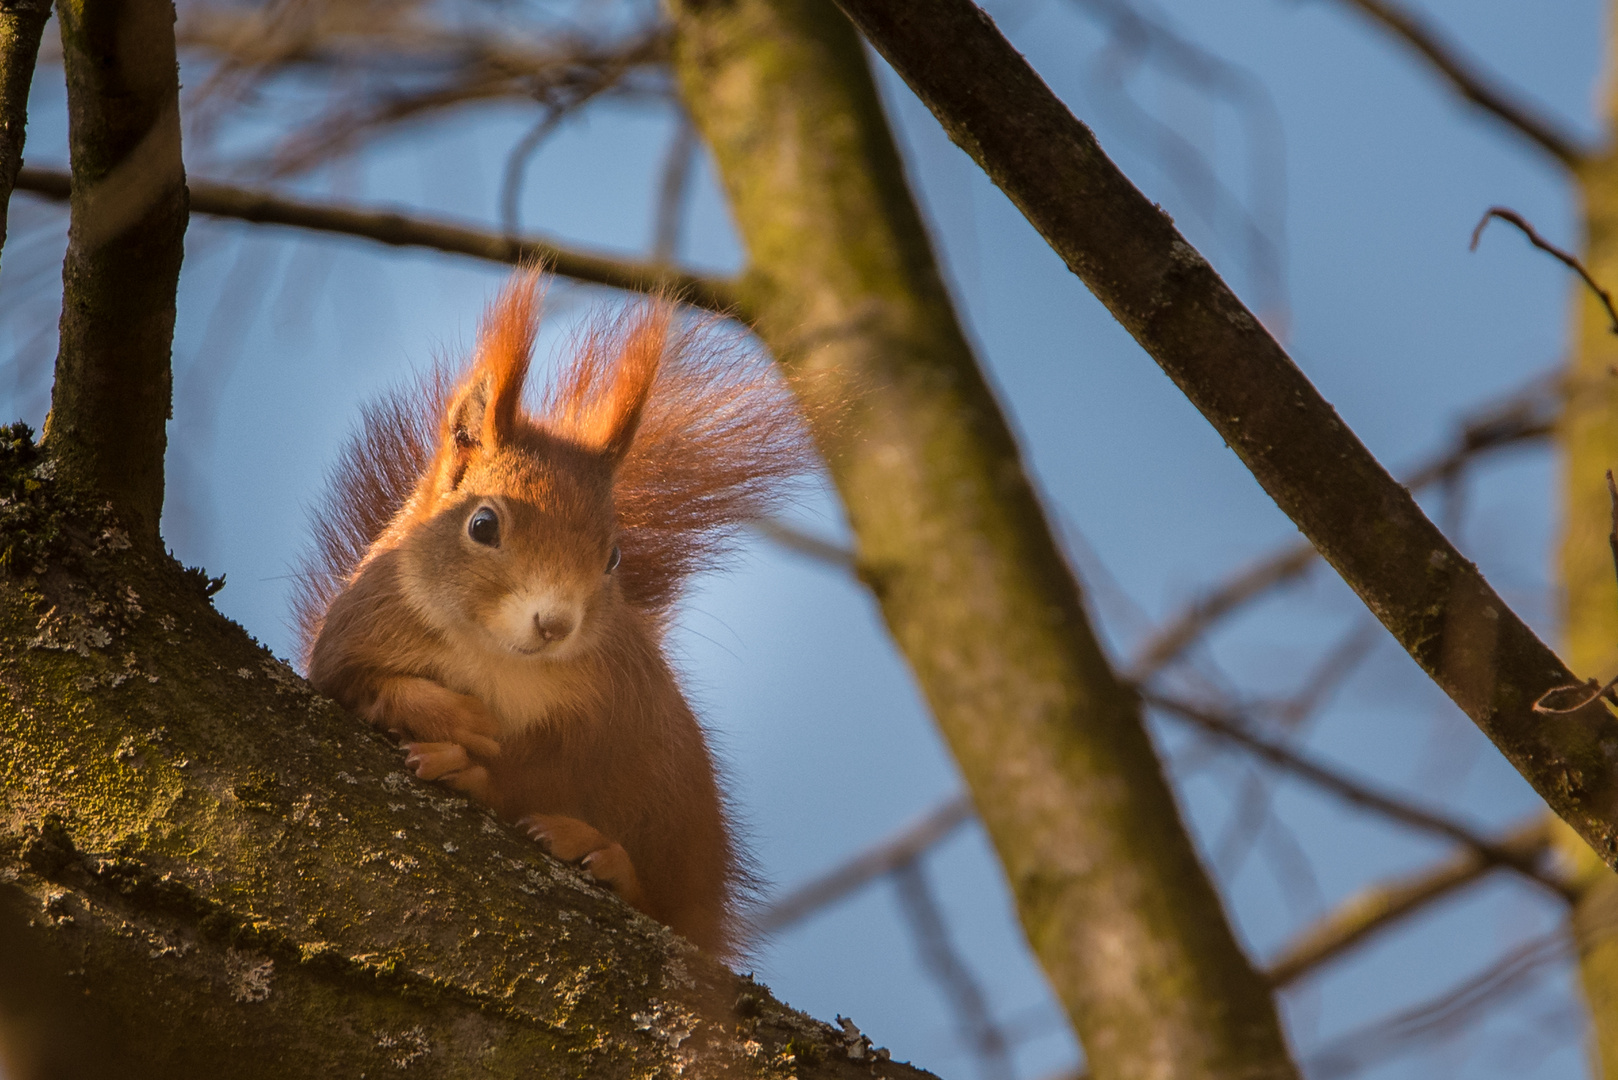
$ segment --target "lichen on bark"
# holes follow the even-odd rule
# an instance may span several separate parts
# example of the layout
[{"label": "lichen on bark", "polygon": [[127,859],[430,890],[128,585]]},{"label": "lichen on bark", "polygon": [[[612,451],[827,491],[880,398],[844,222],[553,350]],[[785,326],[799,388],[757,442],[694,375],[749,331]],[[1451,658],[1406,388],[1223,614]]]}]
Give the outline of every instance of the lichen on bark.
[{"label": "lichen on bark", "polygon": [[30,978],[0,980],[0,1040],[15,1080],[41,1075],[65,1056],[142,1075],[372,1075],[404,1069],[428,1076],[924,1076],[880,1056],[869,1040],[796,1013],[537,848],[477,806],[402,772],[398,749],[320,696],[208,603],[206,578],[130,541],[104,505],[74,494],[19,425],[0,438],[0,518],[7,571],[0,575],[0,957]]}]

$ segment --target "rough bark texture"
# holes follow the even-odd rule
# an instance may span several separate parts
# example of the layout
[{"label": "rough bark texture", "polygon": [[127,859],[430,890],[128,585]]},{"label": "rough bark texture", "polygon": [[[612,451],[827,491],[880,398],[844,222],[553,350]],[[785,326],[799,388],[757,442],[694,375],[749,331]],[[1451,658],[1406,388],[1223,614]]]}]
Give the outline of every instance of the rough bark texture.
[{"label": "rough bark texture", "polygon": [[575,1076],[920,1077],[919,1071],[880,1059],[868,1041],[782,1007],[760,986],[723,968],[447,790],[418,782],[400,768],[400,752],[319,695],[206,603],[203,576],[131,544],[103,510],[82,510],[49,481],[50,466],[19,426],[0,432],[0,971],[0,1040],[12,1080],[58,1075],[223,1076]]},{"label": "rough bark texture", "polygon": [[[1606,678],[1618,671],[1618,582],[1608,538],[1612,519],[1604,472],[1618,467],[1618,382],[1609,369],[1618,362],[1618,342],[1602,304],[1581,283],[1575,282],[1570,335],[1572,393],[1563,420],[1565,513],[1560,558],[1564,628],[1564,652],[1573,668]],[[1618,878],[1581,848],[1565,830],[1558,837],[1575,870],[1574,880],[1581,892],[1574,911],[1582,985],[1590,1008],[1596,1055],[1603,1076],[1618,1079]],[[1585,160],[1572,174],[1575,192],[1582,202],[1585,226],[1585,264],[1597,281],[1610,288],[1618,279],[1618,85],[1607,89],[1608,149]],[[1618,4],[1609,16],[1609,57],[1618,46]]]},{"label": "rough bark texture", "polygon": [[857,537],[858,565],[954,752],[1006,871],[1028,939],[1073,1020],[1094,1077],[1293,1077],[1269,989],[1241,952],[1186,834],[1142,723],[1139,701],[1112,673],[1088,625],[1079,587],[1056,544],[1007,426],[956,321],[884,117],[858,38],[828,0],[675,0],[675,66],[688,108],[711,146],[752,263],[741,292],[761,334],[819,418],[816,432]]},{"label": "rough bark texture", "polygon": [[73,185],[59,352],[46,436],[62,469],[112,503],[137,544],[156,550],[162,505],[165,429],[171,406],[170,360],[177,288],[187,215],[178,108],[178,81],[171,0],[64,0],[57,6],[68,92],[69,138]]},{"label": "rough bark texture", "polygon": [[26,132],[28,98],[44,27],[50,14],[50,0],[13,0],[8,4],[0,5],[0,249],[4,246],[9,199],[21,164]]},{"label": "rough bark texture", "polygon": [[1272,497],[1419,664],[1480,727],[1550,805],[1611,866],[1618,858],[1618,721],[1599,702],[1574,714],[1542,717],[1531,708],[1544,693],[1578,681],[1423,514],[1408,492],[1388,474],[1209,265],[1177,232],[1167,214],[1142,196],[971,0],[915,0],[899,6],[872,0],[837,0],[940,120],[949,135],[981,165],[1067,263],[1209,420]]}]

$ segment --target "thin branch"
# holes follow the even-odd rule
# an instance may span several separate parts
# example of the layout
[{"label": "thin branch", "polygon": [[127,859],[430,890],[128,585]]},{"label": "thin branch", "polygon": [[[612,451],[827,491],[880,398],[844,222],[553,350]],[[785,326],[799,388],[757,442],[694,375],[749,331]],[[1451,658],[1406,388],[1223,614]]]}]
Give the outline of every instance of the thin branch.
[{"label": "thin branch", "polygon": [[754,936],[775,933],[841,899],[872,881],[914,860],[971,818],[973,811],[970,799],[961,794],[938,806],[901,831],[869,848],[830,871],[796,888],[786,895],[770,903],[752,917],[750,928]]},{"label": "thin branch", "polygon": [[503,174],[499,198],[501,226],[506,235],[517,235],[521,226],[520,204],[528,163],[534,154],[556,129],[566,114],[559,109],[549,107],[509,152]]},{"label": "thin branch", "polygon": [[1518,92],[1505,88],[1497,78],[1484,72],[1479,64],[1423,17],[1388,0],[1339,0],[1366,15],[1423,56],[1450,84],[1465,99],[1489,113],[1572,170],[1589,157],[1589,151],[1562,124],[1522,98]]},{"label": "thin branch", "polygon": [[767,539],[779,546],[828,565],[851,571],[857,569],[857,556],[853,551],[843,546],[810,534],[775,518],[759,518],[752,523],[752,528]]},{"label": "thin branch", "polygon": [[[194,179],[189,182],[191,211],[217,217],[359,237],[394,246],[418,247],[515,265],[537,259],[544,262],[549,272],[583,282],[639,292],[666,291],[693,306],[746,320],[744,309],[732,282],[648,263],[577,251],[538,237],[510,238],[497,232],[393,212],[299,200],[265,191]],[[17,188],[58,200],[69,196],[70,177],[59,171],[25,168],[18,175]]]},{"label": "thin branch", "polygon": [[[1313,973],[1330,961],[1442,899],[1478,881],[1503,864],[1487,858],[1479,849],[1469,848],[1424,871],[1372,887],[1350,898],[1340,907],[1294,937],[1271,962],[1266,972],[1274,986],[1283,987]],[[1512,853],[1528,863],[1539,861],[1552,847],[1550,820],[1542,815],[1493,841],[1495,848]]]},{"label": "thin branch", "polygon": [[1512,868],[1557,895],[1572,900],[1570,886],[1558,876],[1547,873],[1538,866],[1538,860],[1508,848],[1462,824],[1339,772],[1335,768],[1314,762],[1297,751],[1253,732],[1242,720],[1208,707],[1148,691],[1142,697],[1148,704],[1229,742],[1235,743],[1269,762],[1348,802],[1415,829],[1455,841],[1493,863]]},{"label": "thin branch", "polygon": [[924,969],[940,987],[980,1066],[980,1075],[990,1080],[1010,1080],[1015,1074],[1007,1037],[995,1022],[981,985],[956,949],[918,856],[900,864],[891,871],[906,925],[911,933]]},{"label": "thin branch", "polygon": [[672,263],[677,257],[687,196],[700,142],[697,129],[687,113],[681,110],[674,135],[663,165],[654,220],[651,256],[655,263]]},{"label": "thin branch", "polygon": [[1307,1070],[1310,1077],[1331,1078],[1355,1072],[1378,1060],[1386,1058],[1419,1041],[1453,1031],[1472,1021],[1478,1013],[1507,999],[1551,965],[1566,960],[1574,950],[1565,926],[1522,943],[1492,964],[1431,999],[1334,1039],[1308,1059]]},{"label": "thin branch", "polygon": [[[1112,40],[1100,64],[1094,65],[1093,82],[1108,92],[1098,95],[1099,102],[1112,99],[1131,115],[1119,129],[1127,136],[1142,134],[1163,159],[1164,171],[1180,189],[1188,204],[1210,228],[1221,229],[1227,201],[1239,216],[1249,276],[1265,314],[1283,325],[1289,317],[1283,260],[1286,247],[1286,162],[1284,129],[1276,103],[1265,82],[1248,69],[1215,54],[1177,32],[1172,26],[1139,10],[1128,0],[1071,0],[1079,10],[1107,24]],[[1227,191],[1211,162],[1200,149],[1135,101],[1124,85],[1126,63],[1131,69],[1142,59],[1155,62],[1164,74],[1193,88],[1200,96],[1224,99],[1235,112],[1246,134],[1250,207]]]},{"label": "thin branch", "polygon": [[1508,208],[1496,206],[1488,209],[1479,221],[1472,234],[1470,249],[1475,252],[1485,228],[1491,219],[1496,218],[1506,221],[1521,230],[1533,246],[1548,253],[1578,273],[1588,287],[1601,301],[1610,317],[1613,334],[1618,334],[1618,310],[1614,310],[1614,304],[1610,293],[1597,282],[1580,260],[1563,249],[1543,239],[1529,222],[1516,212]]},{"label": "thin branch", "polygon": [[318,118],[286,139],[266,162],[277,176],[304,171],[352,149],[361,138],[376,136],[404,122],[419,121],[459,106],[522,98],[537,102],[558,120],[602,95],[665,97],[669,35],[666,25],[642,26],[616,40],[604,42],[566,32],[553,32],[539,44],[424,22],[409,16],[390,20],[369,6],[362,13],[330,13],[326,4],[313,13],[295,8],[266,15],[259,12],[225,13],[216,9],[187,17],[180,29],[182,45],[211,53],[220,63],[199,96],[206,102],[226,86],[240,98],[246,85],[295,69],[340,76],[361,88],[341,97]]},{"label": "thin branch", "polygon": [[[1275,709],[1277,729],[1293,734],[1317,713],[1370,653],[1380,638],[1381,627],[1366,618],[1332,649],[1305,681],[1303,687]],[[1226,879],[1233,877],[1239,870],[1254,842],[1268,824],[1274,825],[1270,815],[1273,787],[1270,776],[1260,773],[1248,778],[1236,800],[1236,809],[1220,840],[1215,846],[1214,864]]]},{"label": "thin branch", "polygon": [[[1296,579],[1313,566],[1319,554],[1311,543],[1294,543],[1254,563],[1225,582],[1197,597],[1161,625],[1141,646],[1129,667],[1129,677],[1138,682],[1148,679],[1180,657],[1215,624],[1248,603]],[[1562,411],[1566,395],[1559,374],[1549,378],[1540,376],[1523,388],[1465,418],[1450,446],[1404,476],[1404,485],[1414,492],[1453,476],[1483,454],[1550,436]]]}]

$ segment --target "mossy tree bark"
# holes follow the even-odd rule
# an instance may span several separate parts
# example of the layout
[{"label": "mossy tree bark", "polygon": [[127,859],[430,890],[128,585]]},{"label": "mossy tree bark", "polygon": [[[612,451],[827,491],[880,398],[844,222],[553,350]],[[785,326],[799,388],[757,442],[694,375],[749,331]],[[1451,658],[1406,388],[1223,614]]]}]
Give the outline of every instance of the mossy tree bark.
[{"label": "mossy tree bark", "polygon": [[9,200],[20,167],[25,140],[28,98],[44,28],[50,13],[50,0],[14,0],[0,7],[0,250],[4,246]]},{"label": "mossy tree bark", "polygon": [[52,455],[68,475],[109,502],[135,542],[155,551],[163,499],[163,462],[171,400],[170,357],[187,210],[181,145],[173,0],[62,0],[57,6],[68,92],[69,145],[73,182],[68,249],[63,270],[64,295],[52,406],[45,433]]},{"label": "mossy tree bark", "polygon": [[208,604],[206,575],[182,570],[160,551],[164,426],[169,406],[169,358],[187,202],[180,156],[172,5],[166,0],[64,0],[61,6],[74,184],[60,351],[48,439],[37,447],[22,424],[0,431],[0,1064],[13,1080],[68,1076],[367,1076],[405,1069],[431,1076],[920,1077],[845,1023],[841,1031],[795,1012],[563,866],[477,808],[402,771],[397,750],[317,694]]},{"label": "mossy tree bark", "polygon": [[782,1007],[761,987],[698,954],[695,948],[543,854],[531,841],[445,789],[419,782],[402,770],[399,751],[320,695],[206,603],[203,576],[122,540],[104,509],[75,502],[41,472],[45,459],[19,424],[0,437],[0,716],[0,1063],[12,1080],[67,1076],[258,1077],[379,1075],[573,1077],[922,1077],[919,1071],[881,1059],[868,1041]]},{"label": "mossy tree bark", "polygon": [[1110,669],[1087,622],[1081,590],[1057,545],[1009,429],[958,325],[912,199],[858,37],[828,0],[673,0],[676,70],[687,106],[712,148],[752,263],[740,291],[757,329],[810,404],[819,439],[857,539],[858,565],[959,763],[1009,879],[1029,941],[1080,1035],[1092,1076],[1287,1077],[1295,1076],[1268,987],[1241,952],[1190,841],[1142,723],[1141,703]]},{"label": "mossy tree bark", "polygon": [[[1562,422],[1564,519],[1560,553],[1565,654],[1575,669],[1607,678],[1618,673],[1618,582],[1608,538],[1613,518],[1604,476],[1606,469],[1618,470],[1618,379],[1612,368],[1618,361],[1618,342],[1604,307],[1582,284],[1577,284],[1571,315],[1568,405]],[[1601,1075],[1618,1079],[1618,878],[1566,830],[1560,831],[1560,845],[1577,871],[1573,879],[1581,891],[1573,913],[1582,985],[1589,1007]],[[1585,230],[1584,262],[1598,282],[1609,287],[1618,282],[1618,78],[1606,92],[1607,147],[1575,164],[1571,179],[1582,208]],[[1608,14],[1608,57],[1618,56],[1618,5]]]}]

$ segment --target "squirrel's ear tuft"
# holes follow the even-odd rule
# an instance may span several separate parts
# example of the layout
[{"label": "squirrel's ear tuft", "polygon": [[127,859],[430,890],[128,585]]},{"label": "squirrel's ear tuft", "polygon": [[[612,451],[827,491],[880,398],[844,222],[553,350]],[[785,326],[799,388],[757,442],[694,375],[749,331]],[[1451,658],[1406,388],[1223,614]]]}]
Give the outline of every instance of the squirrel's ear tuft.
[{"label": "squirrel's ear tuft", "polygon": [[538,324],[540,268],[528,267],[515,274],[486,313],[480,326],[475,359],[471,369],[450,400],[442,421],[435,469],[440,490],[454,490],[474,453],[496,449],[512,441],[521,417],[521,400]]},{"label": "squirrel's ear tuft", "polygon": [[672,304],[657,300],[634,311],[612,331],[585,342],[548,403],[546,422],[554,433],[604,454],[616,464],[629,452],[663,358],[673,312]]}]

